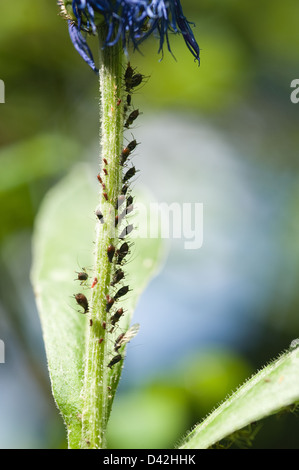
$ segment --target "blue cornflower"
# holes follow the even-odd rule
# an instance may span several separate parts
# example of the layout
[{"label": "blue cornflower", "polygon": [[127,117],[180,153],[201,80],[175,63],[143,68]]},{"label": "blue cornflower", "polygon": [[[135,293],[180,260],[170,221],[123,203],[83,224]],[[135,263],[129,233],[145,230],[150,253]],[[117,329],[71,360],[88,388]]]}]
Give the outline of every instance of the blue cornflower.
[{"label": "blue cornflower", "polygon": [[82,31],[96,33],[96,27],[99,23],[99,13],[103,21],[108,27],[104,46],[114,46],[120,39],[126,51],[130,41],[137,50],[141,42],[153,33],[158,34],[159,40],[159,52],[162,52],[165,41],[170,52],[169,33],[181,33],[188,48],[198,62],[200,61],[199,54],[200,49],[196,41],[191,28],[191,24],[185,17],[179,0],[72,0],[72,10],[77,22],[76,26],[73,21],[69,20],[69,31],[71,39],[76,49],[88,64],[96,71],[96,69],[92,55]]}]

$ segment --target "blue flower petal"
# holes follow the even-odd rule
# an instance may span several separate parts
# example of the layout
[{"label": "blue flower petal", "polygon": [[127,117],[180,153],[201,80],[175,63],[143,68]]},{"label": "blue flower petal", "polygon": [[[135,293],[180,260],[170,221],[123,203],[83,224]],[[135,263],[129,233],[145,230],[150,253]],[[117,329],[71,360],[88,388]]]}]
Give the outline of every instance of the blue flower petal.
[{"label": "blue flower petal", "polygon": [[98,73],[98,70],[95,65],[92,53],[85,39],[82,35],[80,31],[74,24],[73,22],[69,21],[68,20],[68,25],[69,33],[70,37],[75,48],[88,65],[92,68],[92,70]]},{"label": "blue flower petal", "polygon": [[103,20],[108,25],[108,30],[104,46],[113,46],[120,40],[125,50],[131,42],[136,50],[151,33],[157,33],[159,37],[159,52],[162,52],[165,41],[168,49],[171,53],[169,38],[169,32],[182,34],[188,48],[197,61],[200,62],[199,54],[200,50],[190,26],[191,24],[185,17],[179,0],[72,0],[72,8],[78,24],[76,35],[72,27],[70,34],[75,47],[87,63],[95,70],[93,59],[89,48],[86,41],[81,34],[81,30],[96,32],[95,13],[99,13],[103,15]]},{"label": "blue flower petal", "polygon": [[179,0],[174,0],[176,17],[176,21],[178,26],[179,31],[181,32],[188,48],[199,63],[201,58],[199,56],[200,50],[190,27],[191,23],[187,21],[186,17],[183,14],[182,8]]}]

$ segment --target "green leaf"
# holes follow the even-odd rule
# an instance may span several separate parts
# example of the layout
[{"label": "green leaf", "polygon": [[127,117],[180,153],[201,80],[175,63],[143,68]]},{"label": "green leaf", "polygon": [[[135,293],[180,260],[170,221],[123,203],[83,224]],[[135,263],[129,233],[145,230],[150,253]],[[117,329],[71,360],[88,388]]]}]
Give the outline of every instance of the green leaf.
[{"label": "green leaf", "polygon": [[277,360],[265,367],[250,379],[204,420],[201,424],[197,425],[187,437],[184,444],[179,447],[182,449],[206,449],[235,432],[251,424],[275,413],[299,401],[299,348],[290,348],[290,350],[280,356]]},{"label": "green leaf", "polygon": [[[7,196],[7,192],[19,187],[22,185],[27,185],[33,183],[34,181],[55,176],[68,168],[74,160],[74,156],[79,155],[81,150],[79,145],[62,135],[58,134],[41,134],[27,140],[4,148],[0,152],[2,166],[2,170],[0,174],[0,195]],[[59,151],[53,151],[53,149],[59,149]]]},{"label": "green leaf", "polygon": [[[77,447],[81,437],[81,423],[82,401],[81,392],[84,370],[85,337],[89,322],[87,316],[78,312],[79,308],[72,296],[79,291],[88,295],[88,288],[80,285],[75,273],[85,267],[89,273],[93,262],[93,240],[95,236],[95,225],[97,221],[94,213],[97,205],[99,188],[95,183],[96,179],[85,165],[77,165],[70,174],[49,192],[42,204],[36,221],[33,242],[33,262],[31,277],[35,292],[43,333],[53,394],[67,426],[70,447]],[[160,239],[134,239],[134,257],[126,266],[131,291],[125,307],[131,310],[125,321],[129,323],[133,309],[140,295],[152,276],[156,274],[165,252]]]}]

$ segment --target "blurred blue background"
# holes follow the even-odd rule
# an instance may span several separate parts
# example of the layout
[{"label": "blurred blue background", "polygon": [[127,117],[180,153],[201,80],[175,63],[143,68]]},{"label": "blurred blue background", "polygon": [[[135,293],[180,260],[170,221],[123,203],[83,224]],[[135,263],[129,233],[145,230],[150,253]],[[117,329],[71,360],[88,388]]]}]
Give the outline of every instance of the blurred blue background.
[{"label": "blurred blue background", "polygon": [[[183,240],[170,240],[167,261],[140,299],[134,320],[141,324],[140,334],[128,345],[125,364],[109,427],[110,448],[172,448],[193,425],[204,417],[243,381],[289,346],[290,342],[299,335],[298,305],[299,255],[299,201],[298,142],[299,106],[290,101],[290,82],[299,76],[299,37],[298,30],[299,4],[294,0],[241,3],[234,0],[186,1],[182,2],[186,17],[197,24],[194,32],[201,48],[201,66],[197,67],[181,38],[171,37],[171,44],[176,60],[166,51],[163,60],[159,61],[157,40],[149,39],[140,53],[130,55],[131,64],[148,77],[147,83],[133,95],[133,104],[143,112],[133,131],[139,143],[134,162],[139,171],[136,185],[150,190],[158,202],[202,202],[204,207],[203,246],[198,250],[185,250]],[[44,195],[79,161],[87,161],[97,170],[98,134],[98,85],[96,77],[78,55],[69,40],[66,24],[58,14],[56,2],[27,0],[12,7],[11,2],[2,2],[0,37],[0,77],[5,83],[5,104],[1,104],[0,153],[1,164],[0,181],[1,214],[0,237],[0,337],[5,343],[5,364],[0,364],[0,448],[54,448],[66,446],[64,426],[52,399],[40,326],[29,276],[31,261],[31,237],[35,218]],[[299,448],[298,420],[291,414],[268,418],[253,444],[257,448]]]}]

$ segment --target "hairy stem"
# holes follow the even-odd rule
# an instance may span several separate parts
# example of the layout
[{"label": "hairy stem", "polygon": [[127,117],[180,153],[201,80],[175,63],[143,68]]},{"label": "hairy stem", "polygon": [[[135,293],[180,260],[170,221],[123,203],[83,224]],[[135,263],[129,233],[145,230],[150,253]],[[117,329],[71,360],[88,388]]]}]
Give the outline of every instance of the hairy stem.
[{"label": "hairy stem", "polygon": [[103,27],[98,30],[100,41],[100,111],[101,133],[100,138],[101,148],[99,181],[101,190],[100,195],[100,210],[103,217],[97,223],[97,233],[95,253],[95,275],[98,281],[92,289],[92,295],[89,307],[90,322],[88,326],[86,345],[85,375],[82,393],[83,406],[82,421],[82,435],[81,448],[106,448],[106,430],[111,404],[111,383],[113,374],[108,365],[113,353],[113,344],[108,331],[107,297],[111,292],[111,278],[113,271],[113,264],[106,253],[109,246],[116,247],[118,241],[115,229],[115,209],[121,189],[122,176],[119,158],[122,149],[123,137],[123,116],[124,112],[122,99],[123,51],[119,41],[116,46],[103,48],[103,39],[107,34]]}]

